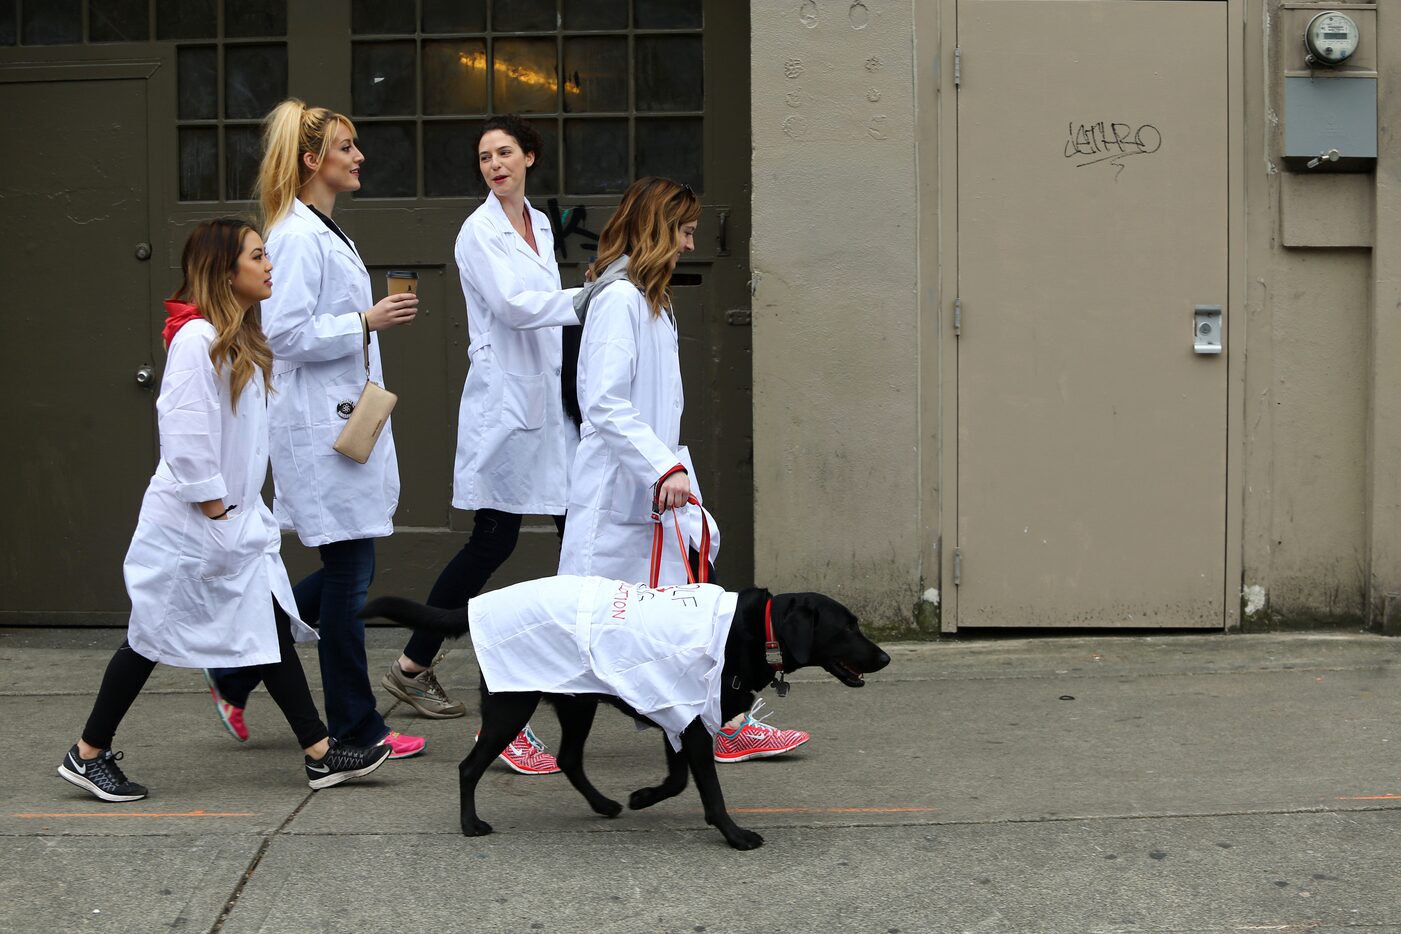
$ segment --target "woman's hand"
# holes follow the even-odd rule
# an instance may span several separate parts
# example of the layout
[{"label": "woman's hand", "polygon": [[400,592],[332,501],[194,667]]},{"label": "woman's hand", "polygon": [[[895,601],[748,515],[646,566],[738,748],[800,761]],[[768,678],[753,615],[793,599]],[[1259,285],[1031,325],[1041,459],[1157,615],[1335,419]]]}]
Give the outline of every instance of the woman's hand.
[{"label": "woman's hand", "polygon": [[399,325],[411,323],[417,314],[418,296],[414,293],[406,292],[388,296],[377,303],[368,311],[364,313],[367,328],[371,331],[379,331]]},{"label": "woman's hand", "polygon": [[686,505],[691,494],[691,486],[688,474],[683,470],[677,470],[665,478],[658,487],[656,499],[659,513],[671,508],[679,508]]}]

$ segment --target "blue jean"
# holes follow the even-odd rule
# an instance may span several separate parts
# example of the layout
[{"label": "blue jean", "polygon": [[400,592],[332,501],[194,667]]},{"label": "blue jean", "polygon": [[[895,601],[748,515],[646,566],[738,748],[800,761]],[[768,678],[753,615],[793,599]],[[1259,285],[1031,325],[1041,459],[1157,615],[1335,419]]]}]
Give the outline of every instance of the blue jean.
[{"label": "blue jean", "polygon": [[[318,546],[323,566],[293,587],[300,618],[320,629],[318,646],[327,725],[330,735],[349,745],[368,745],[378,742],[389,730],[378,710],[369,678],[364,635],[364,622],[356,615],[365,604],[375,567],[374,539],[359,539]],[[214,669],[213,673],[223,697],[234,706],[246,706],[249,694],[262,678],[258,668]]]}]

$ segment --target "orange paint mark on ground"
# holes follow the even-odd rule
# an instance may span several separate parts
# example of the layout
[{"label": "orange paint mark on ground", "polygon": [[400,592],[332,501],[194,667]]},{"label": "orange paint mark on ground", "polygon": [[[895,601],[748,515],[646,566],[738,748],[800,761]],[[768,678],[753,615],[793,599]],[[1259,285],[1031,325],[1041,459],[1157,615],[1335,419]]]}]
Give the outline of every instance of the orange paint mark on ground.
[{"label": "orange paint mark on ground", "polygon": [[105,812],[68,812],[46,813],[15,813],[10,817],[22,819],[35,819],[81,817],[99,817],[103,818],[120,817],[167,818],[186,817],[249,817],[256,816],[256,812],[209,812],[202,810],[187,812],[127,812],[123,811]]},{"label": "orange paint mark on ground", "polygon": [[788,808],[729,808],[734,813],[767,814],[801,813],[862,814],[897,813],[918,813],[931,812],[938,809],[930,807],[837,807],[826,808],[790,807]]}]

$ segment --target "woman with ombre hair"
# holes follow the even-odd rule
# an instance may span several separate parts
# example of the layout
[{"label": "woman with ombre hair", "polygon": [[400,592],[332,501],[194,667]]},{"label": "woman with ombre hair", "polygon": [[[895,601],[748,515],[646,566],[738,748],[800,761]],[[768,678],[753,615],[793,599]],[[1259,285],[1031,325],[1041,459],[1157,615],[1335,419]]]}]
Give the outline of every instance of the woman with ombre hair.
[{"label": "woman with ombre hair", "polygon": [[[320,625],[319,655],[328,724],[334,737],[354,745],[389,743],[398,759],[423,751],[425,739],[391,731],[379,711],[368,675],[363,621],[358,618],[375,571],[375,539],[392,535],[400,484],[391,422],[387,421],[366,463],[358,463],[333,448],[365,385],[367,357],[370,379],[384,386],[378,332],[412,322],[417,312],[417,295],[403,292],[373,303],[369,274],[352,241],[332,219],[337,195],[358,191],[364,157],[355,143],[355,127],[346,116],[289,98],[265,118],[263,155],[257,187],[268,235],[267,250],[278,266],[277,289],[262,307],[263,328],[275,358],[269,409],[275,514],[284,529],[294,529],[303,544],[318,549],[323,566],[296,585],[296,598],[305,618]],[[248,737],[243,708],[257,680],[252,672],[207,671],[216,710],[230,733],[241,742]]]},{"label": "woman with ombre hair", "polygon": [[[682,254],[692,251],[702,203],[690,187],[665,178],[646,177],[633,182],[600,235],[598,253],[587,274],[588,283],[575,305],[582,308],[583,326],[576,382],[581,438],[570,475],[567,515],[558,574],[591,575],[632,582],[649,580],[655,514],[676,508],[686,529],[698,528],[702,507],[687,504],[690,497],[701,499],[688,451],[679,444],[683,397],[679,358],[679,334],[670,291],[670,279]],[[773,728],[745,714],[725,726],[715,739],[716,761],[733,762],[785,753],[809,741],[807,732]],[[685,585],[688,557],[674,545],[664,552],[658,576],[658,586]],[[712,536],[710,555],[696,555],[696,561],[713,563],[720,543],[718,532]]]},{"label": "woman with ombre hair", "polygon": [[127,637],[109,662],[87,724],[58,767],[58,776],[105,802],[128,802],[145,798],[148,790],[126,778],[111,747],[115,732],[157,663],[183,667],[235,665],[257,674],[287,719],[305,753],[305,772],[312,789],[327,787],[374,771],[391,752],[388,746],[345,747],[330,739],[313,701],[293,642],[315,640],[316,634],[299,618],[291,586],[279,553],[280,533],[260,494],[268,470],[268,426],[265,385],[274,361],[258,319],[258,304],[271,294],[271,265],[258,232],[239,218],[223,218],[199,224],[190,234],[182,255],[183,283],[166,304],[168,317],[162,335],[169,350],[156,405],[161,457],[143,499],[138,524],[124,563],[124,577],[132,605]]}]

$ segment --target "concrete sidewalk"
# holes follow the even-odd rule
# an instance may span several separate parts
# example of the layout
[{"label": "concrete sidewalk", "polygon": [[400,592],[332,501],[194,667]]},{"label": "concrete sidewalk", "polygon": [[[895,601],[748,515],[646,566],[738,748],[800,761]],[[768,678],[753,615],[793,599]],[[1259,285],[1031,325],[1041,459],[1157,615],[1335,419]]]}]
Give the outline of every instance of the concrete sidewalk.
[{"label": "concrete sidewalk", "polygon": [[[0,702],[6,793],[0,816],[0,932],[378,932],[422,931],[795,932],[1401,931],[1401,642],[1361,634],[1056,638],[888,646],[894,662],[861,690],[847,689],[820,672],[801,672],[788,699],[767,698],[775,723],[812,730],[813,742],[788,757],[720,767],[730,811],[768,840],[757,852],[735,853],[702,820],[694,789],[653,809],[607,820],[594,816],[561,777],[526,778],[494,766],[478,792],[481,813],[498,831],[488,838],[464,839],[456,830],[456,766],[471,740],[476,720],[426,721],[389,706],[391,725],[430,738],[425,757],[386,764],[371,780],[312,794],[306,786],[294,740],[266,693],[255,694],[248,710],[252,741],[239,747],[219,727],[197,671],[159,668],[116,739],[129,776],[152,789],[149,799],[130,805],[103,805],[54,777],[54,768],[77,734],[120,631],[0,631],[5,680]],[[598,787],[619,799],[662,774],[661,740],[605,709],[594,731],[588,767]],[[461,646],[439,668],[448,690],[470,696],[477,677],[469,646]],[[374,678],[397,656],[403,635],[383,628],[370,635]],[[558,736],[551,715],[541,712],[535,726],[548,743]],[[303,656],[315,681],[314,651]]]}]

